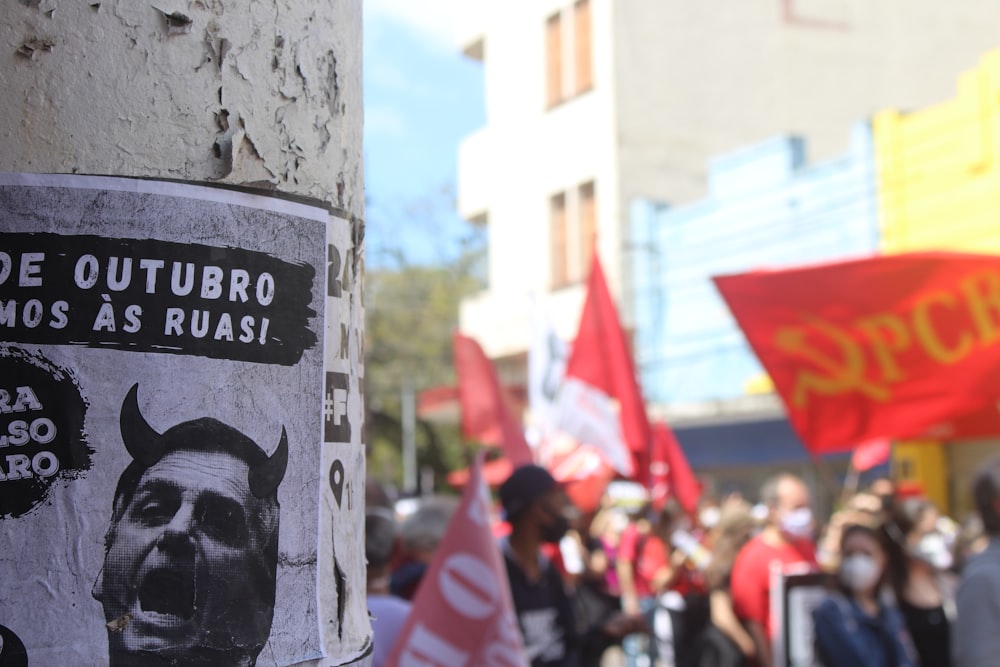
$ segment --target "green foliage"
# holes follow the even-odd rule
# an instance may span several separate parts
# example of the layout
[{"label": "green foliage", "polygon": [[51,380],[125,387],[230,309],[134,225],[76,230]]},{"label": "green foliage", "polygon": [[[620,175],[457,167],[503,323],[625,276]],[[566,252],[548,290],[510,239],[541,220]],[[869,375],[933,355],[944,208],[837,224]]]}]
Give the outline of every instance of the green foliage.
[{"label": "green foliage", "polygon": [[[460,299],[483,289],[485,284],[476,275],[484,257],[485,246],[481,243],[466,244],[456,257],[434,266],[408,265],[400,252],[394,257],[395,266],[368,270],[365,277],[365,372],[366,436],[369,474],[384,482],[401,483],[402,395],[407,385],[417,393],[428,388],[455,385],[452,351],[452,335],[457,328]],[[457,423],[432,423],[418,419],[415,434],[419,467],[432,466],[439,486],[446,472],[467,465]]]}]

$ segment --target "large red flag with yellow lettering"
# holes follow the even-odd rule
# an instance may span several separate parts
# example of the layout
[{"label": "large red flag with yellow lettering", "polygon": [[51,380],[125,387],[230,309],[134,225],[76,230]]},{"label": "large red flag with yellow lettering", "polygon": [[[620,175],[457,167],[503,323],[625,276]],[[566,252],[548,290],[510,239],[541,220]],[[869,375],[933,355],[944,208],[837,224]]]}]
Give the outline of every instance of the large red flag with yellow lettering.
[{"label": "large red flag with yellow lettering", "polygon": [[950,440],[1000,435],[1000,257],[961,253],[923,252],[713,278],[718,288],[785,403],[791,423],[812,452],[847,450],[857,443],[874,438]]}]

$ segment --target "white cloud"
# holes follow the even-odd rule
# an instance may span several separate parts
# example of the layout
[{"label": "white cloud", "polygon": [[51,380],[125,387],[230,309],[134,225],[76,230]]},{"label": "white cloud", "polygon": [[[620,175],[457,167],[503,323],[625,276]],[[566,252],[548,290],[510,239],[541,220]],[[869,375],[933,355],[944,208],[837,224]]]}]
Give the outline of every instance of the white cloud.
[{"label": "white cloud", "polygon": [[363,0],[364,22],[390,21],[404,24],[410,28],[417,37],[436,50],[456,51],[455,21],[457,12],[463,11],[462,5],[471,0]]}]

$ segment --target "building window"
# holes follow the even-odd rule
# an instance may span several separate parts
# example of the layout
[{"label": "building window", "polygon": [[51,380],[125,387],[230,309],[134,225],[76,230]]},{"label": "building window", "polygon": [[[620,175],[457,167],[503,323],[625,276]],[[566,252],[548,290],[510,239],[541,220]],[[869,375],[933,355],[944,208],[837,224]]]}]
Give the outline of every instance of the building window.
[{"label": "building window", "polygon": [[578,198],[580,237],[579,247],[580,279],[585,279],[589,272],[589,266],[596,242],[597,231],[594,186],[593,181],[580,186],[578,192]]},{"label": "building window", "polygon": [[557,13],[548,18],[546,25],[547,88],[547,104],[550,108],[560,103],[563,98],[563,79],[562,75],[563,69],[562,46],[562,29],[561,14]]},{"label": "building window", "polygon": [[573,12],[574,18],[574,92],[578,95],[591,90],[593,83],[592,78],[591,21],[590,0],[579,0],[575,3]]},{"label": "building window", "polygon": [[578,0],[571,6],[547,17],[545,34],[546,44],[546,104],[549,109],[588,91],[593,87],[592,46],[592,28],[590,0]]},{"label": "building window", "polygon": [[567,260],[567,222],[566,197],[565,193],[560,193],[550,197],[551,271],[552,287],[557,288],[565,286],[569,283]]},{"label": "building window", "polygon": [[554,290],[584,281],[589,272],[597,234],[597,223],[595,189],[594,182],[588,182],[568,191],[558,193],[550,197],[550,226],[551,284]]}]

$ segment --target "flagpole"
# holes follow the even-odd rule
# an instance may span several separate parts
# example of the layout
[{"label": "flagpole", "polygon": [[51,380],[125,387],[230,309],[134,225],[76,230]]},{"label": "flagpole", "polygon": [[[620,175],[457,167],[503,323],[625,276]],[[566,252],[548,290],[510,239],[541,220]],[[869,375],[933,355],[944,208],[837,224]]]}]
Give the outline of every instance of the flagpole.
[{"label": "flagpole", "polygon": [[651,497],[654,485],[653,480],[652,466],[655,446],[653,433],[650,430],[650,435],[647,440],[646,455],[646,464],[644,472],[644,485]]},{"label": "flagpole", "polygon": [[855,493],[859,484],[860,472],[854,465],[849,463],[844,485],[844,490],[847,495]]},{"label": "flagpole", "polygon": [[403,486],[405,493],[414,493],[417,488],[417,462],[415,440],[415,393],[410,379],[406,379],[403,383],[401,398],[402,446]]},{"label": "flagpole", "polygon": [[[843,491],[843,487],[837,482],[835,473],[831,468],[830,463],[822,458],[819,454],[810,453],[815,485],[823,488],[816,491],[822,490],[824,499],[828,499],[831,511],[838,500],[838,493]],[[827,508],[826,503],[822,503],[822,507]]]}]

